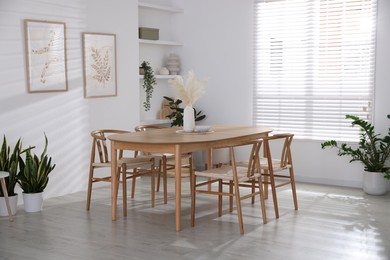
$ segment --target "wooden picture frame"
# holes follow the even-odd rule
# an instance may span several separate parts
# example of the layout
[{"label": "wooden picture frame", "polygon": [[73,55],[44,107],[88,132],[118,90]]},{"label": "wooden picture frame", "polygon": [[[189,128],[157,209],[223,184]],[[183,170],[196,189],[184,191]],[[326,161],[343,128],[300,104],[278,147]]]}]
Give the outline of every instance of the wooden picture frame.
[{"label": "wooden picture frame", "polygon": [[100,33],[95,33],[85,32],[82,33],[83,47],[84,81],[84,98],[109,97],[116,96],[117,94],[116,58],[116,34]]},{"label": "wooden picture frame", "polygon": [[26,56],[27,80],[27,85],[28,93],[51,92],[59,92],[68,90],[66,51],[66,25],[62,22],[58,22],[24,19],[25,34]]}]

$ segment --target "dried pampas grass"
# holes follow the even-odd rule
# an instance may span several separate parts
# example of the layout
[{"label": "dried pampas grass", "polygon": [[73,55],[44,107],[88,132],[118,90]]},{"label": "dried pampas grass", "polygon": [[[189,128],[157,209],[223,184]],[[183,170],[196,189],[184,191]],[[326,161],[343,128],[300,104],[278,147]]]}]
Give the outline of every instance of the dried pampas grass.
[{"label": "dried pampas grass", "polygon": [[195,74],[192,70],[188,72],[188,74],[187,79],[185,85],[182,76],[175,76],[175,79],[171,79],[167,82],[173,87],[174,87],[179,97],[183,102],[186,106],[190,106],[194,104],[205,92],[204,87],[207,82],[207,80],[199,80],[195,78]]}]

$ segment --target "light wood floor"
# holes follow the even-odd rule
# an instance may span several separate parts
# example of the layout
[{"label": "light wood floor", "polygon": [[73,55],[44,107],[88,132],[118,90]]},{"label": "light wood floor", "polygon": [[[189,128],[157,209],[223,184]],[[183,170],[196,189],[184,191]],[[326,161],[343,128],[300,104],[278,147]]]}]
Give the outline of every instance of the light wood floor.
[{"label": "light wood floor", "polygon": [[[179,233],[175,233],[173,179],[169,179],[169,204],[164,206],[161,192],[157,194],[156,207],[150,208],[149,180],[145,177],[137,182],[137,191],[135,200],[129,200],[127,218],[123,218],[120,204],[117,222],[111,222],[110,189],[105,187],[94,190],[91,211],[85,211],[85,192],[44,200],[44,210],[39,213],[24,213],[22,207],[18,208],[14,222],[10,223],[6,217],[0,217],[0,259],[55,259],[208,259],[390,259],[390,194],[378,197],[366,195],[359,189],[303,184],[297,184],[300,210],[294,212],[290,189],[278,191],[281,215],[279,220],[275,220],[271,200],[267,202],[268,224],[263,226],[259,204],[251,205],[249,201],[243,203],[245,235],[239,235],[236,212],[230,213],[226,210],[221,218],[217,217],[217,197],[197,194],[196,227],[191,229],[189,221],[190,203],[188,178],[183,178],[182,224],[183,230]],[[227,198],[224,205],[227,210]]]}]

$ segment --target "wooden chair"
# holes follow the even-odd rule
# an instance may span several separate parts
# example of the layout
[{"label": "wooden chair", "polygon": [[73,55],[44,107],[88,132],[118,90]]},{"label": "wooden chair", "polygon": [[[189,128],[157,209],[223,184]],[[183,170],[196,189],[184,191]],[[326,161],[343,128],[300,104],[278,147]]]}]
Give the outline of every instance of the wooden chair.
[{"label": "wooden chair", "polygon": [[[263,171],[264,180],[263,183],[271,185],[272,194],[276,218],[279,218],[279,213],[276,189],[277,188],[290,184],[291,186],[294,205],[295,210],[298,210],[298,203],[297,199],[292,158],[291,151],[291,145],[293,138],[294,134],[275,134],[275,135],[267,137],[262,138],[264,145],[264,157],[260,159],[260,164]],[[282,174],[283,171],[288,171],[288,174]],[[274,157],[275,153],[279,155]],[[268,189],[264,192],[268,192]]]},{"label": "wooden chair", "polygon": [[4,171],[0,171],[0,178],[1,186],[3,193],[4,197],[4,201],[5,201],[8,213],[9,219],[12,223],[13,219],[13,218],[10,204],[8,194],[6,185],[5,180],[5,178],[9,176],[9,173]]},{"label": "wooden chair", "polygon": [[[175,158],[174,154],[164,153],[148,153],[150,152],[145,153],[141,151],[142,154],[149,156],[154,156],[156,163],[158,160],[157,174],[158,172],[157,181],[157,186],[156,191],[159,192],[160,186],[160,178],[162,174],[163,181],[164,204],[167,204],[167,171],[175,169]],[[140,125],[135,127],[135,131],[138,132],[154,130],[167,128],[166,126],[160,125]],[[182,164],[182,168],[187,168],[191,170],[193,166],[192,161],[192,153],[182,155],[182,161],[188,161],[188,163]]]},{"label": "wooden chair", "polygon": [[[94,176],[94,169],[103,168],[111,169],[111,162],[109,155],[107,141],[107,135],[125,133],[130,133],[129,131],[119,130],[106,129],[102,130],[96,130],[91,132],[91,136],[93,137],[90,164],[89,178],[86,209],[89,210],[91,201],[92,189],[93,182],[111,182],[111,175],[100,177]],[[123,185],[123,202],[124,216],[127,216],[127,188],[126,181],[131,178],[134,184],[135,178],[141,175],[151,175],[151,190],[152,207],[154,207],[154,158],[145,156],[134,158],[123,158],[123,151],[121,150],[118,157],[118,167],[117,172],[118,184],[116,188],[117,192],[118,192],[120,181]],[[120,174],[122,171],[122,180],[120,180]],[[98,161],[94,160],[98,157]],[[98,156],[96,156],[97,152]]]},{"label": "wooden chair", "polygon": [[[195,226],[195,209],[196,193],[200,193],[216,195],[218,196],[218,216],[222,216],[222,196],[229,196],[229,198],[235,198],[238,216],[238,220],[240,228],[240,233],[244,235],[244,229],[242,217],[241,200],[259,195],[260,197],[260,204],[262,212],[263,222],[265,225],[267,221],[260,170],[259,152],[262,142],[258,141],[256,142],[245,145],[251,145],[251,150],[247,167],[237,167],[235,157],[235,151],[236,147],[229,146],[231,161],[231,165],[223,165],[217,168],[210,169],[200,172],[196,171],[191,177],[191,226]],[[257,185],[258,191],[251,189],[251,193],[243,196],[240,195],[240,188],[239,184],[243,182],[253,181],[251,180],[257,180]],[[213,190],[208,188],[209,184],[213,183],[218,181],[218,191]],[[207,178],[207,181],[197,182],[196,181],[197,176]],[[229,184],[229,192],[223,192],[223,184]],[[207,189],[197,189],[202,186],[207,186]],[[229,207],[230,212],[232,212],[232,207]]]}]

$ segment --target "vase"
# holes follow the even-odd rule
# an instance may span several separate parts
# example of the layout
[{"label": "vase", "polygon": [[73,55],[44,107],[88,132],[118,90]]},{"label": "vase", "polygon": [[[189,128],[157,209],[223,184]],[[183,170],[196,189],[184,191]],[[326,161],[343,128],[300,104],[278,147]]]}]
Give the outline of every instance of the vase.
[{"label": "vase", "polygon": [[[16,193],[15,195],[11,196],[9,196],[9,199],[11,210],[12,215],[15,215],[16,213],[17,207],[17,203],[18,197]],[[0,197],[0,216],[8,216],[8,212],[5,201],[4,197]]]},{"label": "vase", "polygon": [[37,212],[42,210],[43,202],[43,192],[39,192],[41,193],[23,193],[24,208],[25,212]]},{"label": "vase", "polygon": [[363,188],[364,192],[370,195],[383,195],[387,193],[388,189],[388,183],[387,179],[384,178],[384,173],[382,172],[371,172],[365,171],[363,174]]},{"label": "vase", "polygon": [[186,132],[193,132],[195,127],[195,121],[194,110],[192,106],[191,105],[187,105],[184,109],[183,118],[183,130]]}]

